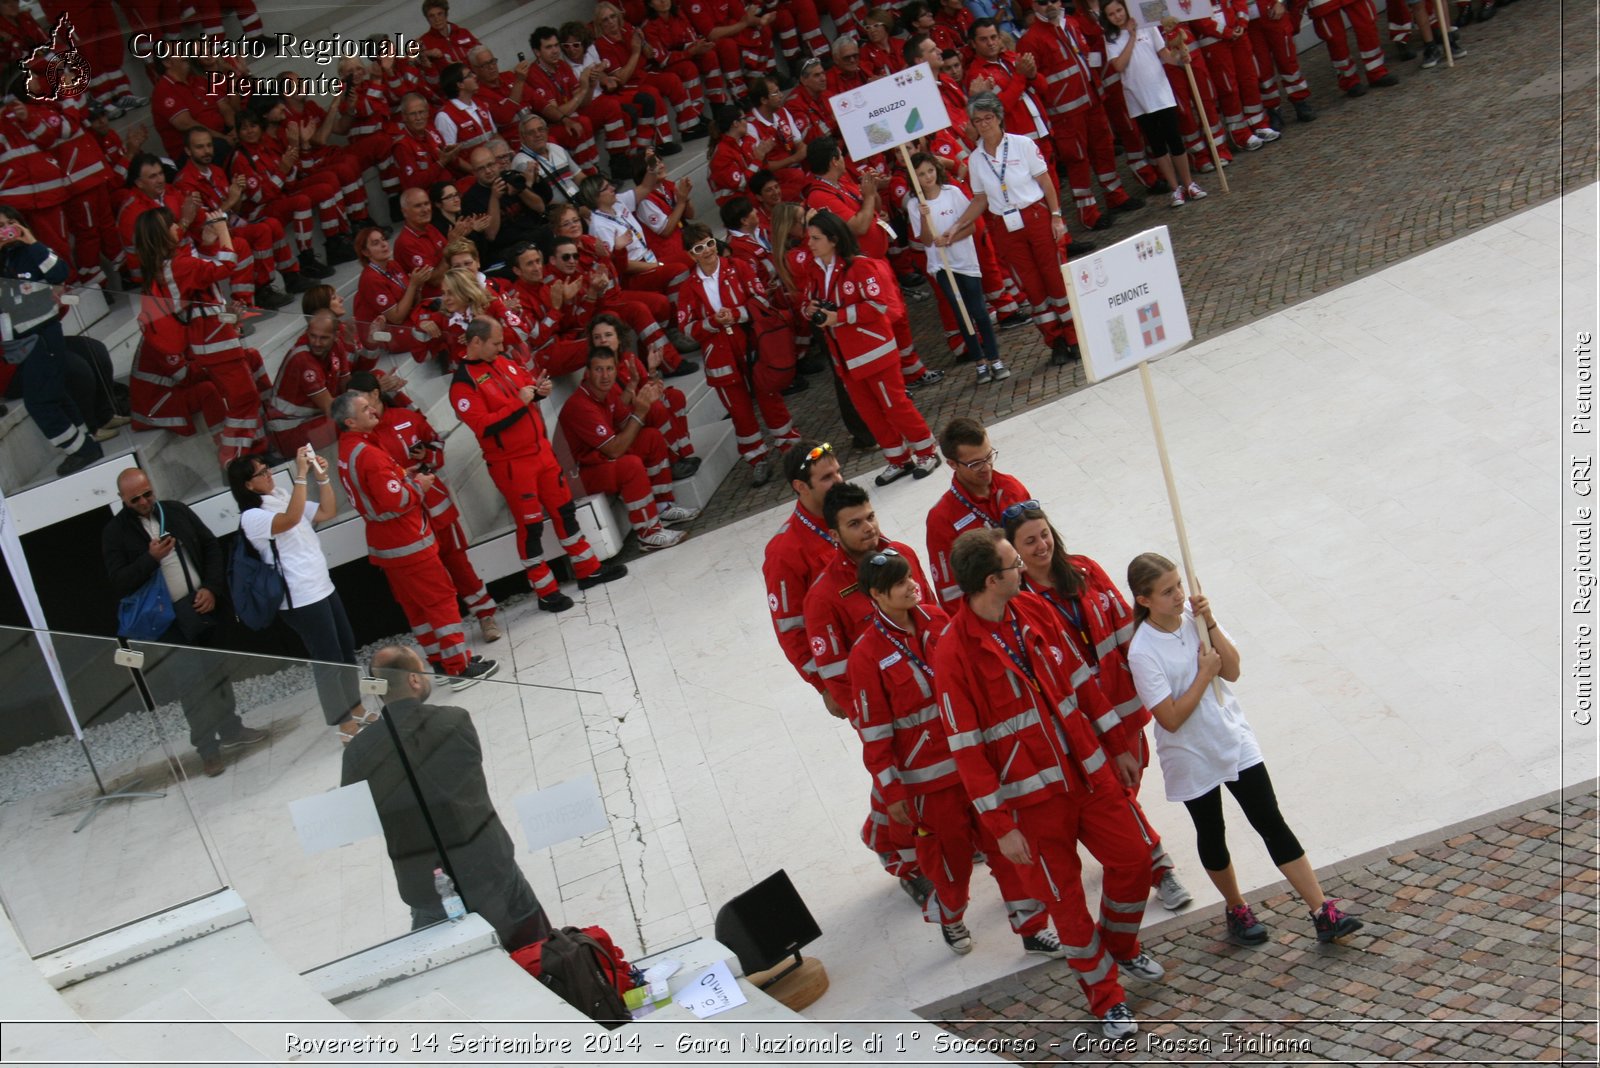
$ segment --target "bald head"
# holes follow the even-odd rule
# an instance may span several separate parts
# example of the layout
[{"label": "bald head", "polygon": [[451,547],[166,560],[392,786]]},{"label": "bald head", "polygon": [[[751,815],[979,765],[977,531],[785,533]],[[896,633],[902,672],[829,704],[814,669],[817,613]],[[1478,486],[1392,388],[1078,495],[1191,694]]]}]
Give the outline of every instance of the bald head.
[{"label": "bald head", "polygon": [[121,471],[117,478],[117,487],[119,496],[123,503],[141,517],[150,515],[155,507],[155,495],[148,477],[140,468],[132,467]]},{"label": "bald head", "polygon": [[372,676],[383,680],[387,683],[386,704],[408,698],[425,701],[432,691],[423,660],[408,646],[397,644],[382,645],[373,655],[369,667]]}]

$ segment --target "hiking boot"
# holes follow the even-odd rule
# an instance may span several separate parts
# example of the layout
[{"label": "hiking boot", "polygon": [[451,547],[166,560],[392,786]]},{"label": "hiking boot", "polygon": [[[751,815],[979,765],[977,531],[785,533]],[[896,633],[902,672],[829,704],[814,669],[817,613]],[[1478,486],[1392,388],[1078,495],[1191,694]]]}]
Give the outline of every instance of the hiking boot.
[{"label": "hiking boot", "polygon": [[1117,961],[1118,967],[1125,974],[1141,980],[1153,982],[1162,978],[1166,972],[1163,967],[1146,953],[1142,952],[1137,956],[1130,959]]},{"label": "hiking boot", "polygon": [[1025,327],[1031,325],[1031,317],[1021,312],[1002,318],[996,324],[1001,331],[1006,331]]},{"label": "hiking boot", "polygon": [[281,273],[285,290],[290,295],[302,294],[320,284],[307,276],[301,271],[296,270],[285,273]]},{"label": "hiking boot", "polygon": [[496,674],[498,670],[498,664],[496,660],[480,659],[471,662],[459,673],[450,676],[452,691],[459,691],[469,688],[479,682]]},{"label": "hiking boot", "polygon": [[886,486],[911,473],[913,469],[913,465],[909,463],[901,464],[890,463],[875,477],[874,482],[878,487]]},{"label": "hiking boot", "polygon": [[309,249],[298,254],[298,261],[301,274],[312,279],[324,279],[330,277],[335,273],[332,268],[316,259],[314,253]]},{"label": "hiking boot", "polygon": [[1112,206],[1111,211],[1119,213],[1125,213],[1134,211],[1144,208],[1147,201],[1143,198],[1130,195],[1127,199],[1118,204]]},{"label": "hiking boot", "polygon": [[990,364],[990,374],[991,380],[997,382],[1010,377],[1012,373],[1001,361],[997,360]]},{"label": "hiking boot", "polygon": [[479,617],[480,629],[484,643],[492,643],[499,640],[503,637],[503,632],[492,614],[485,616]]},{"label": "hiking boot", "polygon": [[932,453],[926,456],[918,458],[913,461],[911,474],[914,479],[921,479],[927,477],[937,470],[941,464],[941,457],[936,453]]},{"label": "hiking boot", "polygon": [[1278,130],[1282,129],[1284,125],[1284,118],[1279,108],[1269,108],[1265,111],[1272,127]]},{"label": "hiking boot", "polygon": [[1115,223],[1114,219],[1108,214],[1106,215],[1101,215],[1088,229],[1092,231],[1103,231],[1112,227]]},{"label": "hiking boot", "polygon": [[1062,957],[1062,946],[1056,933],[1050,927],[1045,927],[1035,934],[1022,936],[1022,941],[1025,952],[1029,954],[1055,958]]},{"label": "hiking boot", "polygon": [[687,536],[687,532],[667,529],[658,525],[653,531],[638,535],[638,539],[641,551],[648,552],[672,547],[680,542]]},{"label": "hiking boot", "polygon": [[1156,888],[1157,894],[1164,908],[1170,911],[1176,911],[1190,904],[1193,896],[1176,878],[1174,870],[1169,868],[1163,874]]},{"label": "hiking boot", "polygon": [[336,235],[325,239],[324,246],[325,262],[332,266],[354,261],[358,258],[353,245],[348,237],[344,235]]},{"label": "hiking boot", "polygon": [[594,574],[578,580],[579,590],[586,590],[625,577],[628,573],[625,565],[618,562],[608,561],[602,563],[600,567]]},{"label": "hiking boot", "polygon": [[1259,922],[1248,904],[1243,904],[1225,909],[1227,940],[1243,945],[1259,945],[1267,941],[1269,937],[1268,929]]},{"label": "hiking boot", "polygon": [[915,901],[919,908],[923,906],[934,892],[934,886],[925,875],[919,873],[913,877],[900,879],[902,890]]},{"label": "hiking boot", "polygon": [[1100,1019],[1102,1035],[1107,1039],[1116,1040],[1129,1038],[1138,1033],[1138,1027],[1131,1011],[1125,1003],[1120,1003],[1110,1008]]},{"label": "hiking boot", "polygon": [[240,748],[259,743],[268,739],[269,735],[267,731],[246,727],[241,727],[240,733],[232,738],[221,740],[221,748],[226,750]]},{"label": "hiking boot", "polygon": [[674,142],[667,141],[661,143],[656,146],[655,151],[658,156],[666,157],[680,154],[683,150],[683,146]]},{"label": "hiking boot", "polygon": [[1329,942],[1359,930],[1364,926],[1362,921],[1346,914],[1335,906],[1336,899],[1327,899],[1319,909],[1311,914],[1318,942]]},{"label": "hiking boot", "polygon": [[969,930],[963,922],[941,925],[941,932],[944,940],[951,950],[958,955],[965,955],[971,952],[973,943]]},{"label": "hiking boot", "polygon": [[268,310],[276,310],[284,307],[292,303],[292,297],[286,292],[263,286],[259,286],[255,295],[255,303],[260,308]]},{"label": "hiking boot", "polygon": [[552,613],[559,613],[571,609],[574,605],[573,598],[559,591],[547,596],[539,596],[538,601],[538,606],[541,611]]},{"label": "hiking boot", "polygon": [[1365,86],[1358,82],[1345,90],[1345,95],[1350,98],[1359,98],[1365,96],[1367,91]]},{"label": "hiking boot", "polygon": [[699,509],[687,508],[674,504],[659,513],[658,518],[659,522],[670,525],[690,521],[696,518],[700,513]]}]

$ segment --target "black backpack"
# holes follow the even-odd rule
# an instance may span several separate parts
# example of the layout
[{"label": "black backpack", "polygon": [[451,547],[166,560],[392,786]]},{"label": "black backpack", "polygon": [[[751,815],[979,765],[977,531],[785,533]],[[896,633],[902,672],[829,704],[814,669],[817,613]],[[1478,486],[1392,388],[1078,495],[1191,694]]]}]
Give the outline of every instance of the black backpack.
[{"label": "black backpack", "polygon": [[612,1030],[632,1021],[632,1016],[613,978],[618,966],[616,958],[602,943],[582,929],[569,926],[551,932],[548,938],[511,954],[514,960],[563,1000],[593,1020]]}]

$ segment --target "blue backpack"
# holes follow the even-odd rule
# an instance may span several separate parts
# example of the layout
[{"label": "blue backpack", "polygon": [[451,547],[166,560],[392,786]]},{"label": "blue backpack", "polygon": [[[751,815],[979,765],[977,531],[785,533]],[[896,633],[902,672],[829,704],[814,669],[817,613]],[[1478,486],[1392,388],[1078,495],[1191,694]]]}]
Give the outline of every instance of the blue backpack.
[{"label": "blue backpack", "polygon": [[273,555],[273,564],[267,564],[240,528],[234,540],[228,568],[228,585],[235,613],[242,623],[254,630],[263,630],[271,625],[287,595],[287,586],[281,572],[281,559],[274,539],[269,540]]}]

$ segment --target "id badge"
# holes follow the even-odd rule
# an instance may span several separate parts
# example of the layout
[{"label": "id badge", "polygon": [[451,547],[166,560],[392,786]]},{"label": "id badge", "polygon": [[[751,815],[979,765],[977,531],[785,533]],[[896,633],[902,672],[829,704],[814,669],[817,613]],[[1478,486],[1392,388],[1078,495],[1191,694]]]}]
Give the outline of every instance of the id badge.
[{"label": "id badge", "polygon": [[1006,227],[1007,231],[1017,231],[1024,228],[1024,221],[1020,209],[1013,208],[1003,213],[1002,217]]}]

